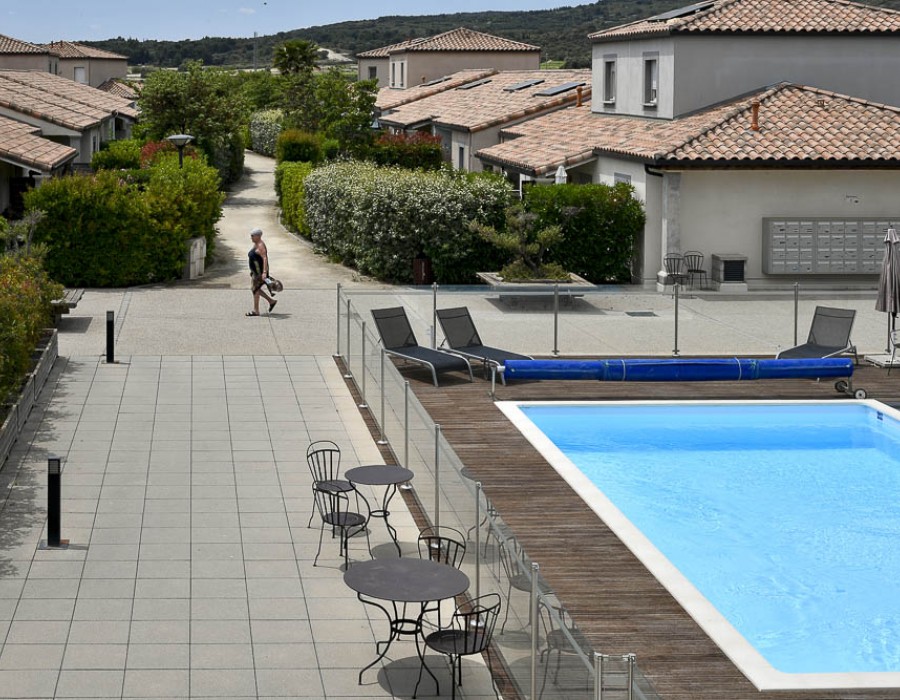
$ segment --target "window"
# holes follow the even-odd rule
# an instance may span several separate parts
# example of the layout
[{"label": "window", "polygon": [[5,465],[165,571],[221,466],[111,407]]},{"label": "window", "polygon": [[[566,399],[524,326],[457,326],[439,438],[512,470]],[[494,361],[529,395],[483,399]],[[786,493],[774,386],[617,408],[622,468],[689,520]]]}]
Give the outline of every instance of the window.
[{"label": "window", "polygon": [[391,78],[390,82],[392,88],[397,86],[396,75],[396,64],[391,62]]},{"label": "window", "polygon": [[644,56],[644,78],[643,101],[645,106],[656,106],[658,99],[658,55]]},{"label": "window", "polygon": [[458,170],[465,170],[465,146],[458,146]]},{"label": "window", "polygon": [[400,63],[400,87],[405,87],[405,63]]},{"label": "window", "polygon": [[368,69],[368,79],[376,79],[377,77],[377,67],[375,66],[369,66]]},{"label": "window", "polygon": [[629,174],[625,174],[616,172],[614,174],[614,183],[617,184],[622,183],[627,184],[631,184],[631,177]]},{"label": "window", "polygon": [[607,104],[614,104],[616,100],[616,59],[614,56],[609,58],[604,57],[603,76],[603,102]]},{"label": "window", "polygon": [[87,82],[86,73],[86,69],[83,67],[74,67],[74,80],[79,83],[86,84]]}]

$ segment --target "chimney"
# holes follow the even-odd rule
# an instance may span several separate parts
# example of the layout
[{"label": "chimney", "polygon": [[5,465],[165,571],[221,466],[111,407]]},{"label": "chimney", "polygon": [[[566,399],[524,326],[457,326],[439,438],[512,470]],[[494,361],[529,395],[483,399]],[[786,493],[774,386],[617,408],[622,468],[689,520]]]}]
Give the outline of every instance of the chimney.
[{"label": "chimney", "polygon": [[576,88],[577,98],[576,107],[581,107],[583,99],[583,86],[579,86]]},{"label": "chimney", "polygon": [[755,131],[759,131],[759,112],[760,104],[759,100],[754,100],[751,104],[751,130]]}]

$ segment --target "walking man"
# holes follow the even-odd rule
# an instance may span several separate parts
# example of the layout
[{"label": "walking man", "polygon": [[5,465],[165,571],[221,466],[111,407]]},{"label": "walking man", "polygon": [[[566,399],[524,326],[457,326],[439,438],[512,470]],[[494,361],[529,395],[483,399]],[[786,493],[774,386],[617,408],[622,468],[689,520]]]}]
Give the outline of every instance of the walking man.
[{"label": "walking man", "polygon": [[246,316],[260,316],[259,308],[260,296],[268,301],[268,310],[270,314],[278,302],[263,291],[266,279],[269,275],[269,265],[266,246],[262,240],[263,231],[259,228],[254,228],[250,233],[253,245],[248,253],[251,283],[251,289],[253,296],[253,310],[246,313]]}]

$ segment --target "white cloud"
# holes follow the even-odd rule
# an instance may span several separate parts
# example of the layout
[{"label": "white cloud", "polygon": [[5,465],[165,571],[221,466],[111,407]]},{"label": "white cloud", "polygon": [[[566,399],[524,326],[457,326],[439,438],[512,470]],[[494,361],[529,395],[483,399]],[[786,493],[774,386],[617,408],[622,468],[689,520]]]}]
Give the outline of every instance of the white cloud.
[{"label": "white cloud", "polygon": [[243,7],[239,9],[239,13],[245,15],[252,15],[256,13],[255,9]]}]

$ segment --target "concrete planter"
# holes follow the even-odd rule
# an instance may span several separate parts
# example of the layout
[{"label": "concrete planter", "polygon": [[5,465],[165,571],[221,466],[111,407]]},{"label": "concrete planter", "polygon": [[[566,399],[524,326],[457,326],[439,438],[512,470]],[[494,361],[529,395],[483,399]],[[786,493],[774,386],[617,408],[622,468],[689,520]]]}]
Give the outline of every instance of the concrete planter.
[{"label": "concrete planter", "polygon": [[560,304],[567,306],[573,306],[576,300],[582,298],[587,290],[593,289],[595,285],[573,273],[569,273],[569,282],[561,282],[553,280],[534,280],[518,282],[505,281],[497,272],[476,272],[477,277],[494,291],[499,292],[499,300],[503,303],[514,306],[530,301],[534,301],[545,304],[553,301],[554,291],[558,286]]},{"label": "concrete planter", "polygon": [[33,369],[24,382],[23,387],[16,402],[10,406],[8,412],[0,429],[0,467],[4,464],[19,434],[24,426],[58,356],[58,338],[56,329],[50,329],[33,355],[34,363]]}]

